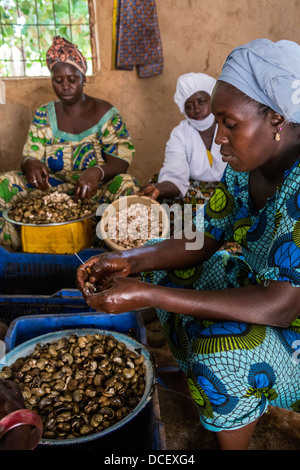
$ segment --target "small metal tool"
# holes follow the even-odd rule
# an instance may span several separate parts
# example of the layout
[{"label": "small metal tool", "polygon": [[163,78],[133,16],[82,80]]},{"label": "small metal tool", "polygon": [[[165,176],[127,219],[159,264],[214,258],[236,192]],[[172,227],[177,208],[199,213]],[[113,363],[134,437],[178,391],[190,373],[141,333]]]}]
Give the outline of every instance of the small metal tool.
[{"label": "small metal tool", "polygon": [[[92,294],[96,292],[97,290],[95,286],[91,283],[87,281],[85,283],[85,292],[88,294]],[[86,268],[86,271],[89,275],[91,271],[90,269],[79,256],[77,253],[74,253],[79,260]]]},{"label": "small metal tool", "polygon": [[77,253],[74,253],[75,255],[83,265],[87,268],[88,268],[84,261],[81,259]]},{"label": "small metal tool", "polygon": [[86,271],[89,275],[91,272],[91,268],[88,267],[85,262],[81,259],[77,253],[74,253],[81,263],[85,266],[86,270]]}]

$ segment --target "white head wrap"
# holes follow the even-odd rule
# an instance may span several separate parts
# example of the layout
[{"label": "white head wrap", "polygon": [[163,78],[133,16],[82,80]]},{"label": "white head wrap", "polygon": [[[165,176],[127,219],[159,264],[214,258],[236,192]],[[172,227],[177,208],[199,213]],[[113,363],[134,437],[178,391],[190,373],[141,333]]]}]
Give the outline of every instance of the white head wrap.
[{"label": "white head wrap", "polygon": [[224,64],[221,74],[218,79],[226,82],[232,85],[253,99],[268,106],[276,112],[285,117],[287,121],[300,123],[300,101],[299,97],[300,79],[300,46],[293,41],[283,40],[274,43],[268,39],[263,38],[251,41],[245,45],[235,48],[229,55]]},{"label": "white head wrap", "polygon": [[186,100],[192,96],[195,93],[199,91],[203,91],[207,93],[211,96],[212,91],[215,85],[216,81],[213,77],[203,73],[195,73],[191,72],[182,75],[178,78],[177,83],[176,91],[174,96],[174,100],[177,105],[182,113],[185,114],[185,107],[184,107]]}]

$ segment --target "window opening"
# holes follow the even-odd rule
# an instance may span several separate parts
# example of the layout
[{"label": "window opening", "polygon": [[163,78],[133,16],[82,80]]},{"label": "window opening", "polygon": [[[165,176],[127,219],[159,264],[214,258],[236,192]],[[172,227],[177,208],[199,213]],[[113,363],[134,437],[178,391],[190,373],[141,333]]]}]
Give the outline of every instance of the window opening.
[{"label": "window opening", "polygon": [[89,0],[0,0],[0,77],[43,77],[51,76],[46,64],[46,52],[51,45],[53,36],[60,36],[76,44],[87,60],[87,75],[91,75],[93,70],[92,43],[90,9]]}]

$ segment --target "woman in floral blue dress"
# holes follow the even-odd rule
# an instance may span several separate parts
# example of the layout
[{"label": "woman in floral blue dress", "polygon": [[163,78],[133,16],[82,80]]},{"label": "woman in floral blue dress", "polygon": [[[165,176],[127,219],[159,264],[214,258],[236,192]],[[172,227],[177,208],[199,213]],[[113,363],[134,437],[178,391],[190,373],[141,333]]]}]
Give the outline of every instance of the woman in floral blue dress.
[{"label": "woman in floral blue dress", "polygon": [[[228,163],[222,180],[205,207],[204,220],[200,213],[196,215],[194,222],[196,230],[194,248],[188,231],[184,232],[181,238],[150,242],[148,246],[118,254],[114,253],[92,258],[88,263],[92,270],[90,281],[102,285],[102,293],[86,296],[87,303],[100,311],[115,313],[145,306],[156,307],[170,349],[182,370],[187,376],[190,391],[198,407],[201,422],[205,428],[215,432],[221,449],[247,449],[257,422],[270,405],[298,411],[300,403],[300,372],[298,348],[300,343],[300,194],[300,109],[299,102],[300,46],[290,41],[272,42],[262,38],[235,49],[226,60],[212,95],[212,109],[218,125],[216,143],[220,144],[224,162]],[[240,243],[242,256],[222,251],[220,246],[229,241]],[[87,273],[82,265],[78,271],[78,284],[83,292]],[[143,271],[143,282],[126,276]],[[199,248],[199,235],[204,230],[204,245]]]}]

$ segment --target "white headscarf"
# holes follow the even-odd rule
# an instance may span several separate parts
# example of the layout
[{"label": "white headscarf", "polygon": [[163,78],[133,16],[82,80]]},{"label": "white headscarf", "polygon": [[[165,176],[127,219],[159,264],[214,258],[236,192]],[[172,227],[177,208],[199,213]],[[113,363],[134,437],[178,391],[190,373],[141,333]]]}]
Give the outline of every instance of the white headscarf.
[{"label": "white headscarf", "polygon": [[[174,100],[177,105],[182,113],[185,114],[185,103],[187,99],[197,92],[202,91],[206,92],[211,96],[212,91],[215,85],[216,81],[213,77],[203,73],[195,73],[191,72],[182,75],[178,78],[177,83],[176,91],[174,96]],[[211,127],[214,121],[214,117],[212,113],[204,119],[200,121],[192,119],[187,117],[187,119],[193,127],[200,131],[203,131]]]},{"label": "white headscarf", "polygon": [[276,112],[285,117],[287,121],[300,123],[300,102],[299,98],[300,78],[300,45],[292,41],[282,40],[274,43],[268,39],[263,39],[252,40],[247,44],[235,48],[228,56],[224,64],[221,74],[218,79],[226,82],[234,86],[253,99],[270,107]]},{"label": "white headscarf", "polygon": [[185,101],[189,98],[195,93],[199,91],[203,91],[207,93],[211,96],[212,91],[215,85],[216,81],[213,77],[203,73],[195,73],[191,72],[182,75],[178,78],[177,83],[176,91],[174,96],[174,100],[177,105],[182,113],[185,114]]}]

